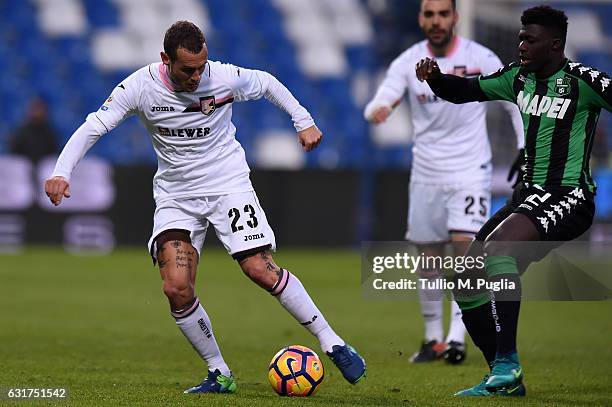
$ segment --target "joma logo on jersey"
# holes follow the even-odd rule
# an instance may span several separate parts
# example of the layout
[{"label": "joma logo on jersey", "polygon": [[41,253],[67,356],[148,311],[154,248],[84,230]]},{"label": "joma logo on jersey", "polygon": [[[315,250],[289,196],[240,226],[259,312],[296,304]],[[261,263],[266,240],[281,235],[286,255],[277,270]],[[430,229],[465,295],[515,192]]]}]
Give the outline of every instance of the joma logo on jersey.
[{"label": "joma logo on jersey", "polygon": [[207,136],[210,132],[210,127],[200,128],[187,128],[171,129],[163,127],[158,127],[159,132],[160,136],[169,136],[180,137],[197,138]]},{"label": "joma logo on jersey", "polygon": [[151,112],[164,112],[175,111],[174,107],[170,106],[151,106]]},{"label": "joma logo on jersey", "polygon": [[517,104],[521,112],[535,116],[540,116],[546,114],[547,118],[563,119],[571,103],[571,99],[534,95],[520,91],[517,97]]}]

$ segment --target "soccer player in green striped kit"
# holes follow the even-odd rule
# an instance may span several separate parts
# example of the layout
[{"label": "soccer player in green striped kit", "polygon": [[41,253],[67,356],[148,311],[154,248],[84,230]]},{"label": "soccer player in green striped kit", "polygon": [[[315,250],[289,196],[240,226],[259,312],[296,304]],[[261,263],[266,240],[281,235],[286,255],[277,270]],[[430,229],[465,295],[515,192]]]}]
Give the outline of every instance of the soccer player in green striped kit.
[{"label": "soccer player in green striped kit", "polygon": [[515,192],[511,201],[494,215],[477,234],[473,246],[483,247],[486,254],[485,268],[486,278],[492,282],[504,282],[509,289],[496,292],[484,292],[457,300],[468,332],[487,360],[490,371],[479,384],[455,394],[462,396],[525,395],[522,370],[517,353],[516,339],[521,289],[519,270],[525,267],[521,252],[511,242],[559,242],[572,240],[580,236],[591,226],[595,210],[594,199],[596,187],[591,176],[589,161],[596,125],[602,108],[612,111],[612,83],[606,73],[567,59],[564,54],[568,22],[564,12],[546,6],[539,6],[524,10],[521,19],[522,27],[519,33],[519,61],[507,65],[494,74],[469,79],[441,73],[436,61],[426,57],[415,66],[418,79],[427,82],[436,95],[453,103],[496,100],[514,101],[521,111],[525,129],[525,173],[520,187]]}]

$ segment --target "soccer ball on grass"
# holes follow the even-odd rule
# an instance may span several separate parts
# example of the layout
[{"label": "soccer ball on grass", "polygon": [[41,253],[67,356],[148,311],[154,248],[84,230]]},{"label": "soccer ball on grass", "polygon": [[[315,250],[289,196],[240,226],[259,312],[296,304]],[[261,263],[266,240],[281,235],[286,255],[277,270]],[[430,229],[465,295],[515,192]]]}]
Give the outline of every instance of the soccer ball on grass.
[{"label": "soccer ball on grass", "polygon": [[318,389],[324,378],[324,368],[322,362],[314,351],[304,346],[296,345],[292,345],[282,349],[274,355],[269,367],[268,379],[274,390],[281,396],[296,396],[300,397],[313,395]]}]

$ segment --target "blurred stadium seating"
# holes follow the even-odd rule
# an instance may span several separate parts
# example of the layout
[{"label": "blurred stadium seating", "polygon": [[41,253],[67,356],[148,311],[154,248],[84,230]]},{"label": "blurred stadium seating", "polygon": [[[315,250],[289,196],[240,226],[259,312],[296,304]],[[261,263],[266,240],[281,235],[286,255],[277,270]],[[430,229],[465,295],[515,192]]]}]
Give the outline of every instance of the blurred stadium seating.
[{"label": "blurred stadium seating", "polygon": [[[327,136],[325,144],[303,161],[306,166],[323,168],[408,167],[411,160],[405,143],[379,145],[370,141],[368,125],[362,120],[361,109],[376,84],[369,73],[383,70],[395,56],[421,36],[415,20],[419,1],[389,0],[385,2],[370,2],[355,0],[252,0],[248,1],[214,0],[28,0],[20,1],[0,0],[0,104],[0,152],[6,152],[9,133],[22,119],[30,99],[38,94],[50,103],[54,123],[65,142],[87,114],[98,107],[117,83],[134,69],[158,59],[164,31],[176,19],[187,18],[203,26],[209,42],[211,58],[269,71],[285,83],[311,112]],[[582,33],[571,45],[578,49],[578,60],[611,72],[610,46],[612,31],[606,22],[612,18],[612,7],[608,5],[564,2],[561,6],[570,12],[574,31]],[[265,149],[269,133],[271,142],[276,142],[280,134],[291,137],[291,123],[283,113],[258,103],[237,105],[235,119],[240,140],[249,152],[255,143]],[[92,153],[121,164],[156,163],[144,129],[131,120],[95,146]],[[252,165],[258,166],[258,155],[247,153]],[[607,119],[608,137],[612,137],[612,121]],[[275,163],[261,162],[265,168]],[[511,2],[516,8],[522,4]]]},{"label": "blurred stadium seating", "polygon": [[[158,60],[165,29],[177,19],[191,19],[203,27],[209,43],[211,58],[251,68],[267,70],[284,82],[310,111],[328,137],[324,147],[307,157],[306,166],[354,168],[364,162],[367,143],[367,126],[361,118],[361,106],[356,103],[352,94],[352,76],[367,67],[373,39],[373,32],[365,8],[357,1],[318,1],[311,2],[271,0],[236,1],[208,0],[163,1],[109,0],[36,0],[16,1],[2,0],[0,4],[0,58],[3,70],[0,91],[1,108],[0,152],[7,152],[9,132],[21,122],[30,99],[39,94],[49,103],[54,124],[61,135],[62,146],[89,112],[97,109],[117,83],[136,68]],[[287,115],[260,102],[236,106],[235,120],[240,140],[249,152],[256,139],[265,146],[267,134],[272,134],[271,140],[278,140],[279,133],[293,138],[291,123]],[[119,164],[156,163],[146,132],[131,119],[97,144],[91,152]],[[249,160],[254,161],[254,154],[249,154]]]},{"label": "blurred stadium seating", "polygon": [[[235,105],[234,120],[251,165],[255,168],[311,168],[371,170],[408,168],[410,164],[409,138],[379,137],[362,118],[362,110],[390,61],[408,46],[422,37],[416,21],[419,0],[172,0],[0,0],[0,154],[7,153],[11,131],[22,122],[31,99],[40,94],[49,104],[53,121],[63,145],[89,112],[96,110],[115,86],[134,69],[158,60],[165,28],[178,19],[191,19],[204,29],[210,47],[210,58],[267,71],[277,76],[311,112],[326,136],[325,143],[311,154],[304,155],[297,147],[290,120],[285,114],[261,101]],[[574,58],[611,73],[612,5],[601,2],[577,1],[552,3],[568,11],[570,18],[570,49]],[[145,130],[132,118],[97,143],[90,154],[107,159],[114,164],[155,164],[156,160]],[[495,50],[505,62],[514,58],[516,29],[519,20],[498,11],[504,1],[475,0],[479,7],[472,23],[474,38]],[[504,120],[494,114],[491,133],[495,152],[511,147]],[[604,112],[600,125],[607,150],[612,146],[612,119]],[[534,4],[530,1],[506,0],[505,7],[518,17],[522,8]],[[496,164],[507,165],[512,154],[495,154]],[[604,167],[610,167],[609,152],[603,160]],[[406,133],[404,122],[394,132]],[[396,116],[407,117],[408,111],[398,111]],[[610,173],[603,170],[598,177],[605,179]],[[495,13],[487,13],[487,2]],[[271,150],[283,159],[276,160]]]}]

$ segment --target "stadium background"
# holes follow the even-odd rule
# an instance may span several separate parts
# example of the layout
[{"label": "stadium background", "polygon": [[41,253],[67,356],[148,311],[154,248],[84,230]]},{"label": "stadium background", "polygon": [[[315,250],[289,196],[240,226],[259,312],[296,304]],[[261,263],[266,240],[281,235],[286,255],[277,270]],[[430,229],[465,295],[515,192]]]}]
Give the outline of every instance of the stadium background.
[{"label": "stadium background", "polygon": [[[326,136],[321,147],[307,155],[299,149],[288,115],[263,100],[234,105],[234,121],[253,172],[253,181],[282,245],[352,246],[364,240],[400,240],[405,229],[411,134],[408,107],[404,102],[388,123],[376,129],[364,122],[362,111],[392,59],[423,36],[415,22],[420,2],[395,0],[339,1],[252,0],[248,1],[202,0],[37,0],[17,1],[1,0],[0,5],[0,169],[4,175],[0,181],[0,247],[9,252],[29,243],[65,243],[69,248],[107,251],[118,244],[144,244],[149,234],[153,208],[150,179],[156,167],[156,159],[145,130],[134,116],[101,139],[75,173],[72,198],[59,208],[52,208],[42,192],[42,182],[51,172],[54,158],[31,164],[9,154],[16,129],[25,121],[33,99],[40,96],[47,104],[59,147],[63,145],[88,113],[97,109],[114,87],[134,70],[158,59],[165,29],[177,19],[192,19],[204,29],[212,58],[246,67],[266,70],[280,78],[311,113]],[[516,39],[520,10],[531,3],[523,1],[473,1],[457,2],[462,17],[459,32],[494,49],[505,63],[516,58]],[[553,2],[568,11],[570,19],[569,56],[605,71],[612,72],[610,53],[612,7],[609,2]],[[611,169],[612,121],[608,112],[602,113],[592,159],[599,188],[596,225],[590,232],[597,240],[612,236],[612,173]],[[516,152],[507,116],[493,105],[489,115],[489,128],[494,154],[494,209],[502,205],[510,189],[504,178]]]}]

